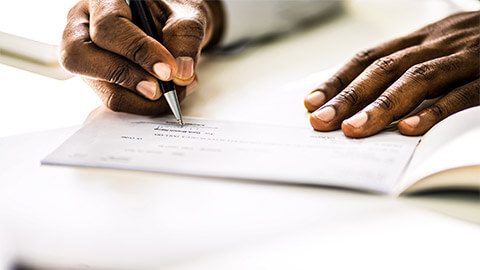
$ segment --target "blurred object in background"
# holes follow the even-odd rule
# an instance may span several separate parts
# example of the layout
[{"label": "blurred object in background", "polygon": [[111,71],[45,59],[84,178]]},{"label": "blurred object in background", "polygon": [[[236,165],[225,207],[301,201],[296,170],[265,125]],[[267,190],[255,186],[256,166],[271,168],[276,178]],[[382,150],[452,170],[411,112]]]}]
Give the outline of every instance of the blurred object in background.
[{"label": "blurred object in background", "polygon": [[432,23],[444,17],[457,12],[468,11],[472,11],[480,9],[480,1],[476,0],[424,0],[420,1],[416,0],[391,0],[387,1],[381,0],[346,0],[345,7],[350,14],[367,20],[380,26],[388,27],[388,30],[395,34],[395,37],[401,34],[407,34],[420,28],[421,26]]},{"label": "blurred object in background", "polygon": [[476,0],[447,0],[450,4],[457,7],[463,11],[472,11],[480,9],[480,1]]},{"label": "blurred object in background", "polygon": [[68,11],[78,0],[52,0],[47,2],[30,0],[23,1],[6,1],[2,3],[2,10],[0,18],[0,63],[16,67],[58,79],[64,79],[72,77],[62,70],[58,62],[58,46],[61,40],[63,29],[65,25]]}]

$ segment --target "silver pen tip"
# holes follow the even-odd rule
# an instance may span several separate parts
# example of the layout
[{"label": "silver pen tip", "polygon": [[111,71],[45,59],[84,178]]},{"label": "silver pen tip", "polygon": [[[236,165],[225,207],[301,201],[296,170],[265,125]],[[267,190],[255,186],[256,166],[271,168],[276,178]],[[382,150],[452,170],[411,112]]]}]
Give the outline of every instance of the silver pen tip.
[{"label": "silver pen tip", "polygon": [[182,126],[184,125],[177,96],[176,93],[176,91],[170,91],[164,94],[165,98],[175,117],[179,124]]}]

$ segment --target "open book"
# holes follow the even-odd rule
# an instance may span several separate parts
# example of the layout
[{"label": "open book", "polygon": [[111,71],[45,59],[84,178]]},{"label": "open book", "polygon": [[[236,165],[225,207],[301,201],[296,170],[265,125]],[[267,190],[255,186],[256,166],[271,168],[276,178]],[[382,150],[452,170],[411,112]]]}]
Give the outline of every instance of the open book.
[{"label": "open book", "polygon": [[269,181],[326,186],[331,186],[397,195],[407,192],[445,188],[454,188],[480,190],[480,157],[478,153],[478,138],[480,134],[480,106],[453,115],[436,126],[423,137],[409,137],[401,135],[396,131],[386,131],[371,137],[362,139],[348,139],[339,131],[324,133],[313,131],[309,126],[295,127],[190,118],[185,119],[186,125],[180,128],[172,117],[159,117],[155,118],[111,112],[103,109],[62,145],[43,160],[43,164],[51,164],[137,170],[167,173],[208,176],[232,179],[248,179],[258,181]]},{"label": "open book", "polygon": [[407,169],[403,174],[396,192],[397,194],[433,190],[446,189],[469,190],[480,192],[480,140],[480,105],[457,113],[445,119],[439,123],[423,136],[419,145],[415,151]]}]

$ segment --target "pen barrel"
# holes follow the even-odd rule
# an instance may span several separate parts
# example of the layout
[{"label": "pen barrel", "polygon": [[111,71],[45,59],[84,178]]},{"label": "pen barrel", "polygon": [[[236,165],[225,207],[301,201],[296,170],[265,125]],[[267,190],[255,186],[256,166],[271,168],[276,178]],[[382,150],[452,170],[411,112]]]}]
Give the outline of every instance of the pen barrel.
[{"label": "pen barrel", "polygon": [[[149,8],[145,0],[127,0],[127,4],[129,4],[132,14],[132,22],[136,25],[149,36],[153,37],[157,41],[161,42],[160,38],[156,29],[154,21]],[[164,94],[175,90],[175,84],[171,81],[164,81],[158,80],[160,87],[162,93]]]},{"label": "pen barrel", "polygon": [[156,30],[154,21],[147,4],[145,0],[130,0],[129,3],[132,14],[132,22],[136,25],[149,36],[153,37],[155,39],[160,42],[159,36],[157,30]]},{"label": "pen barrel", "polygon": [[158,81],[162,83],[159,83],[161,92],[164,94],[175,90],[175,86],[173,82],[173,81]]}]

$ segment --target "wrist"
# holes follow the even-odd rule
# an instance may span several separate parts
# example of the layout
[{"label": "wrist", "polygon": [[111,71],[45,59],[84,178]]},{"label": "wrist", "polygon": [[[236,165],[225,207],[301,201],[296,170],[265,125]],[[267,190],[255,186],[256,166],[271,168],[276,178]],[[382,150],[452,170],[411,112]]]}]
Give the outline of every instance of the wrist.
[{"label": "wrist", "polygon": [[224,29],[225,15],[223,4],[221,0],[204,0],[207,7],[208,12],[207,19],[207,31],[208,35],[204,45],[204,49],[214,48],[220,41],[222,37]]}]

